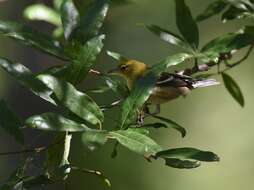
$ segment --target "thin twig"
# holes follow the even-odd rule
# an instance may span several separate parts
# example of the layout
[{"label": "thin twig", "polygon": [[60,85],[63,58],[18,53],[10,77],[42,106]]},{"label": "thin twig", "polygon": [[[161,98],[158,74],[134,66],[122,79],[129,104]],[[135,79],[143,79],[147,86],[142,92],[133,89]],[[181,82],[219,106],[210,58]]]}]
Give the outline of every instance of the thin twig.
[{"label": "thin twig", "polygon": [[46,150],[48,147],[40,147],[38,148],[28,149],[17,151],[4,152],[0,153],[0,156],[11,155],[21,154],[30,153],[39,153]]},{"label": "thin twig", "polygon": [[111,186],[111,184],[108,178],[101,172],[97,170],[93,170],[84,168],[81,168],[73,166],[70,168],[73,170],[79,171],[81,172],[90,174],[95,175],[99,177],[109,186]]},{"label": "thin twig", "polygon": [[244,57],[243,57],[239,60],[236,62],[231,64],[227,64],[227,67],[229,67],[223,70],[226,71],[238,65],[247,59],[252,51],[254,47],[254,44],[252,44],[249,48],[247,52]]},{"label": "thin twig", "polygon": [[97,75],[102,75],[102,73],[100,71],[92,69],[90,69],[89,73]]},{"label": "thin twig", "polygon": [[124,99],[120,99],[116,101],[115,101],[108,105],[104,105],[99,107],[102,109],[102,111],[106,111],[104,110],[109,109],[120,105],[123,100]]}]

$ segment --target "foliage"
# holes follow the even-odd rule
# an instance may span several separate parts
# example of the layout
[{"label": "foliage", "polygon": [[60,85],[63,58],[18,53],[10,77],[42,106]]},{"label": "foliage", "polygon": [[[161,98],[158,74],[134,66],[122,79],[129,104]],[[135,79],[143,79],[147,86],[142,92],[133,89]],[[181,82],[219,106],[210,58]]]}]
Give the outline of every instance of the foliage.
[{"label": "foliage", "polygon": [[[171,167],[188,169],[200,166],[200,162],[210,162],[219,161],[219,157],[215,153],[190,147],[169,149],[164,149],[149,136],[149,129],[172,128],[181,133],[183,138],[186,134],[186,130],[172,119],[155,116],[160,122],[141,124],[137,123],[138,116],[149,97],[159,75],[169,68],[183,63],[187,60],[194,60],[194,67],[187,68],[178,73],[194,76],[198,78],[197,73],[207,71],[213,67],[219,68],[217,73],[205,73],[206,76],[221,75],[227,90],[240,105],[244,107],[244,97],[237,82],[225,72],[241,63],[248,57],[253,47],[254,39],[254,26],[245,26],[238,31],[220,35],[203,46],[199,45],[200,34],[197,23],[223,11],[222,22],[236,19],[247,18],[253,18],[254,2],[249,0],[232,1],[216,0],[204,12],[194,19],[190,9],[184,0],[175,0],[176,10],[176,24],[180,34],[150,23],[144,25],[147,29],[169,44],[181,47],[183,51],[169,56],[154,64],[146,75],[136,83],[131,91],[122,83],[104,72],[94,70],[95,64],[98,57],[102,52],[106,35],[101,33],[101,29],[111,5],[110,0],[93,0],[87,1],[71,0],[55,0],[53,8],[42,4],[32,4],[23,11],[26,19],[34,21],[39,20],[47,22],[55,27],[52,35],[45,34],[21,23],[6,21],[0,21],[0,34],[62,60],[66,64],[59,66],[54,66],[39,73],[33,73],[25,66],[5,58],[0,58],[0,67],[3,69],[36,95],[57,107],[59,112],[43,113],[25,118],[23,122],[4,100],[0,100],[0,126],[19,143],[24,144],[23,127],[40,130],[53,131],[57,134],[49,146],[23,151],[39,154],[46,150],[47,156],[42,172],[35,176],[29,176],[26,171],[26,167],[32,160],[33,155],[29,156],[21,166],[15,171],[0,189],[29,189],[33,187],[58,182],[64,183],[70,173],[76,170],[96,175],[102,179],[109,186],[109,181],[101,172],[73,166],[69,159],[71,145],[72,133],[81,133],[82,141],[90,150],[94,150],[104,145],[110,140],[115,140],[114,154],[116,154],[118,143],[150,161],[161,158],[165,160],[166,165]],[[78,84],[84,81],[89,74],[93,74],[105,82],[105,86],[96,87],[90,92],[103,94],[110,90],[117,94],[124,101],[119,101],[108,106],[102,106],[97,104],[92,97],[78,89]],[[118,122],[114,130],[105,129],[104,113],[120,103],[121,111],[118,117]],[[249,46],[250,48],[245,57],[234,63],[228,63],[235,52]],[[129,60],[118,53],[108,51],[108,55],[119,61]],[[126,3],[127,1],[116,0],[111,3]]]}]

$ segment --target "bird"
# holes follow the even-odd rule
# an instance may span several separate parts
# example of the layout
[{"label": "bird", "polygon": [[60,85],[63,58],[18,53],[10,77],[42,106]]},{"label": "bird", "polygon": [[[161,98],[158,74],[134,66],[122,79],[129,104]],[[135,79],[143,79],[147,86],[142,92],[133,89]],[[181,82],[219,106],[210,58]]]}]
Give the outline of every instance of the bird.
[{"label": "bird", "polygon": [[[214,79],[196,79],[190,76],[181,74],[165,72],[162,72],[159,76],[154,87],[153,88],[149,97],[145,104],[149,105],[152,104],[157,106],[156,111],[157,115],[160,111],[160,105],[168,102],[177,98],[181,96],[185,97],[194,89],[204,87],[211,86],[220,84]],[[136,60],[122,60],[117,66],[117,67],[107,72],[111,74],[119,75],[126,79],[129,90],[133,88],[137,80],[145,76],[145,75],[150,69],[150,67],[144,63]]]}]

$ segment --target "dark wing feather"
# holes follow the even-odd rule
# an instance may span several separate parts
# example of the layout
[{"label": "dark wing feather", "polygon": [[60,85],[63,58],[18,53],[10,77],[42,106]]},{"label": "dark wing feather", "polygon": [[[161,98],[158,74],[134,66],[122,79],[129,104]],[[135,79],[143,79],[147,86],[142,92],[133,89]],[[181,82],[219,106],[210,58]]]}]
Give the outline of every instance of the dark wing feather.
[{"label": "dark wing feather", "polygon": [[164,87],[165,86],[180,87],[184,87],[193,88],[192,86],[194,82],[194,79],[192,77],[184,75],[175,74],[164,72],[162,72],[156,83],[156,86]]}]

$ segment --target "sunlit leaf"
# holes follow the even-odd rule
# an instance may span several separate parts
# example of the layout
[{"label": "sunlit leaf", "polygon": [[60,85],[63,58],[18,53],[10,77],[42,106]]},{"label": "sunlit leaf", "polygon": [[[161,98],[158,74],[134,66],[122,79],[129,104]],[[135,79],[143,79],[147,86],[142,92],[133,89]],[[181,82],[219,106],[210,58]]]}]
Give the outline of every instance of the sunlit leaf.
[{"label": "sunlit leaf", "polygon": [[166,123],[167,128],[172,128],[180,132],[183,138],[184,136],[185,138],[186,132],[185,128],[183,128],[183,127],[172,120],[167,118],[162,117],[154,115],[153,117],[158,119]]},{"label": "sunlit leaf", "polygon": [[69,59],[67,55],[66,56],[63,48],[60,42],[45,34],[31,28],[20,23],[10,22],[4,21],[0,21],[0,35],[3,35],[9,37],[18,41],[22,43],[27,46],[31,46],[51,55],[53,55],[59,58],[64,60]]},{"label": "sunlit leaf", "polygon": [[1,100],[0,103],[0,127],[4,129],[8,134],[14,137],[16,141],[22,144],[24,143],[24,138],[21,128],[23,125],[23,124],[18,117],[9,107],[4,100]]},{"label": "sunlit leaf", "polygon": [[51,96],[56,98],[57,103],[67,108],[72,112],[77,115],[81,118],[91,123],[92,124],[97,124],[101,125],[103,121],[104,117],[102,112],[97,104],[87,95],[86,94],[79,91],[71,84],[64,81],[62,81],[50,75],[39,75],[37,78],[41,80],[45,85],[53,91],[53,96]]},{"label": "sunlit leaf", "polygon": [[222,73],[222,76],[224,83],[225,86],[228,91],[237,102],[243,107],[244,105],[244,97],[242,93],[240,88],[236,82],[232,77],[225,73]]},{"label": "sunlit leaf", "polygon": [[19,63],[14,63],[4,58],[0,58],[0,67],[1,67],[12,76],[16,79],[22,84],[31,90],[37,95],[53,104],[55,104],[55,102],[50,96],[52,92],[44,83],[37,79],[29,69],[23,65]]},{"label": "sunlit leaf", "polygon": [[149,137],[141,133],[131,129],[126,129],[128,130],[123,130],[113,131],[109,133],[110,137],[117,140],[118,142],[132,151],[142,155],[150,155],[155,154],[162,149],[161,148],[161,147]]},{"label": "sunlit leaf", "polygon": [[25,121],[26,126],[37,129],[41,130],[52,131],[66,131],[70,132],[85,131],[89,129],[86,125],[79,123],[78,123],[63,116],[55,113],[43,113],[45,114],[37,115],[33,116],[29,118]]},{"label": "sunlit leaf", "polygon": [[158,36],[163,40],[169,43],[180,47],[185,49],[189,50],[191,49],[188,43],[187,44],[183,38],[178,35],[173,33],[173,32],[167,30],[160,27],[156,25],[146,25],[147,28],[153,33]]},{"label": "sunlit leaf", "polygon": [[61,15],[62,23],[64,30],[64,35],[66,39],[69,39],[70,36],[73,31],[77,26],[79,22],[80,16],[79,18],[79,14],[72,0],[63,0],[62,4],[61,5]]},{"label": "sunlit leaf", "polygon": [[186,5],[184,0],[175,0],[176,8],[176,23],[178,28],[180,32],[184,38],[193,48],[197,48],[199,44],[199,32],[197,24],[193,18],[190,10],[188,6]]},{"label": "sunlit leaf", "polygon": [[59,13],[50,7],[47,6],[43,4],[34,4],[27,7],[26,8],[23,13],[25,18],[29,19],[30,20],[36,20],[45,21],[57,26],[59,26],[61,25],[61,21]]},{"label": "sunlit leaf", "polygon": [[200,166],[200,164],[198,161],[212,162],[219,161],[219,157],[215,154],[213,152],[207,151],[203,151],[195,148],[191,148],[188,147],[184,148],[180,148],[164,150],[156,153],[155,158],[161,158],[165,159],[166,163],[166,165],[177,168],[186,168],[186,169],[190,168],[194,168]]},{"label": "sunlit leaf", "polygon": [[129,125],[133,124],[133,122],[136,122],[138,110],[140,109],[149,97],[156,82],[158,76],[161,72],[166,70],[167,68],[181,63],[192,56],[187,54],[179,53],[181,54],[176,54],[172,56],[167,57],[166,59],[154,65],[144,77],[138,80],[131,91],[129,96],[127,97],[122,106],[121,116],[120,119],[119,124],[119,128],[128,128]]},{"label": "sunlit leaf", "polygon": [[224,1],[222,0],[219,0],[215,1],[210,4],[209,5],[204,11],[204,12],[198,15],[196,19],[199,22],[207,19],[215,15],[220,13],[226,8],[228,4]]}]

